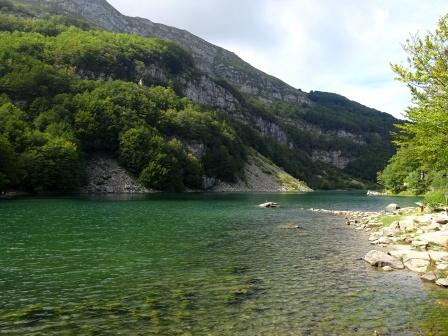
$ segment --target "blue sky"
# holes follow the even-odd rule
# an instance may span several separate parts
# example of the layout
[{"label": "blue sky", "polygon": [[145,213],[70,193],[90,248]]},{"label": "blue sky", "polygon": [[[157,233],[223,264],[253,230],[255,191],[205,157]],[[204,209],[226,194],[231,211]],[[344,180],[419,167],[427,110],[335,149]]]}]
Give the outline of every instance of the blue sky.
[{"label": "blue sky", "polygon": [[335,92],[364,104],[400,117],[406,107],[411,103],[408,91],[404,85],[394,80],[394,75],[390,68],[390,63],[404,63],[407,57],[400,45],[412,34],[433,30],[439,18],[448,13],[448,1],[444,0],[222,0],[197,0],[193,1],[177,0],[109,0],[111,4],[126,15],[144,17],[153,21],[181,28],[234,52],[256,67],[283,80],[291,85],[304,91],[317,90]]}]

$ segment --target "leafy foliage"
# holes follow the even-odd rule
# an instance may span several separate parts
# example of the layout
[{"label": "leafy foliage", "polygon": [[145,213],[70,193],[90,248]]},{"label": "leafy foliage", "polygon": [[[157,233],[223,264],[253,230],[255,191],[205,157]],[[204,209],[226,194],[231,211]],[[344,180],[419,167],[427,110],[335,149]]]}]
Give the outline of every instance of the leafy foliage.
[{"label": "leafy foliage", "polygon": [[448,103],[448,56],[446,52],[446,47],[448,43],[448,15],[440,19],[437,29],[432,33],[428,33],[424,36],[417,35],[407,40],[404,48],[408,55],[408,65],[392,65],[393,69],[398,76],[398,79],[408,86],[413,96],[413,105],[408,108],[406,112],[407,122],[398,126],[400,130],[395,139],[398,151],[389,164],[379,177],[384,186],[394,192],[406,190],[414,192],[434,191],[436,194],[448,190],[447,170],[448,164],[448,115],[447,111]]},{"label": "leafy foliage", "polygon": [[[153,64],[163,67],[168,75],[174,76],[181,71],[195,73],[191,56],[174,44],[159,40],[94,30],[85,31],[81,28],[66,25],[57,17],[44,24],[40,19],[15,18],[2,15],[0,38],[0,125],[0,189],[19,188],[34,191],[66,191],[76,189],[83,184],[85,178],[84,155],[99,152],[106,152],[119,158],[124,166],[150,188],[172,191],[201,187],[203,175],[216,176],[225,180],[232,180],[242,167],[246,154],[243,144],[233,129],[215,113],[176,95],[172,88],[140,86],[134,83],[144,78]],[[204,146],[204,156],[195,157],[186,151],[188,144],[197,142]]]}]

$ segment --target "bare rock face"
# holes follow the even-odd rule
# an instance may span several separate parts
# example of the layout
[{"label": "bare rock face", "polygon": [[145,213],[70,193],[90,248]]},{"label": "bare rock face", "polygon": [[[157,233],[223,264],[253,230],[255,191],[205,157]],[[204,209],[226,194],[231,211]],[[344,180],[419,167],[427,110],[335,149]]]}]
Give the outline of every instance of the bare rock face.
[{"label": "bare rock face", "polygon": [[102,156],[97,156],[89,159],[88,158],[87,171],[88,182],[86,187],[80,191],[87,193],[146,193],[150,191],[140,185],[137,180],[128,173],[124,168],[120,167],[116,160]]},{"label": "bare rock face", "polygon": [[336,151],[313,151],[312,156],[313,161],[318,161],[333,165],[334,166],[340,169],[343,169],[347,167],[349,163],[351,163],[354,159],[344,156],[343,152],[339,150],[334,150]]}]

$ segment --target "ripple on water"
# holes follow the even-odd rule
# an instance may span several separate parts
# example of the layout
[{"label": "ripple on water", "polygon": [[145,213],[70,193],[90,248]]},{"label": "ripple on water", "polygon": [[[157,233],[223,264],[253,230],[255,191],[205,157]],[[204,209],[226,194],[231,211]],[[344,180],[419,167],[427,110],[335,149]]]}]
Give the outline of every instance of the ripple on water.
[{"label": "ripple on water", "polygon": [[14,335],[80,335],[84,334],[105,335],[116,334],[139,335],[372,335],[375,329],[383,335],[442,335],[448,331],[448,295],[443,291],[421,283],[415,275],[404,271],[388,273],[376,271],[358,259],[370,248],[362,233],[351,231],[340,219],[299,210],[310,206],[326,208],[379,207],[390,201],[377,198],[366,206],[366,199],[359,194],[317,193],[307,195],[281,194],[268,196],[283,205],[281,209],[259,209],[253,206],[264,201],[267,196],[258,194],[224,195],[188,195],[176,196],[156,195],[119,200],[107,198],[24,199],[0,203],[1,229],[0,256],[0,329],[2,333]]}]

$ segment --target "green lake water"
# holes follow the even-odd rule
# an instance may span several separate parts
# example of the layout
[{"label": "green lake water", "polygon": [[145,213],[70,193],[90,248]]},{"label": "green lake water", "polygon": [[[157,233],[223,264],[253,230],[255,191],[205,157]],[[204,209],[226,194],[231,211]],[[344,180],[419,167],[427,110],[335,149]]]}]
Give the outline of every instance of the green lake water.
[{"label": "green lake water", "polygon": [[[316,192],[305,194],[193,194],[94,197],[24,198],[0,202],[0,335],[373,335],[375,330],[382,335],[448,335],[448,291],[422,282],[417,275],[407,271],[383,272],[376,270],[359,259],[371,249],[366,234],[347,227],[342,218],[304,211],[310,207],[351,210],[379,210],[389,203],[396,202],[403,206],[412,205],[415,198],[366,197],[360,193],[336,192]],[[267,200],[278,202],[283,206],[278,209],[260,209],[255,206]]]}]

